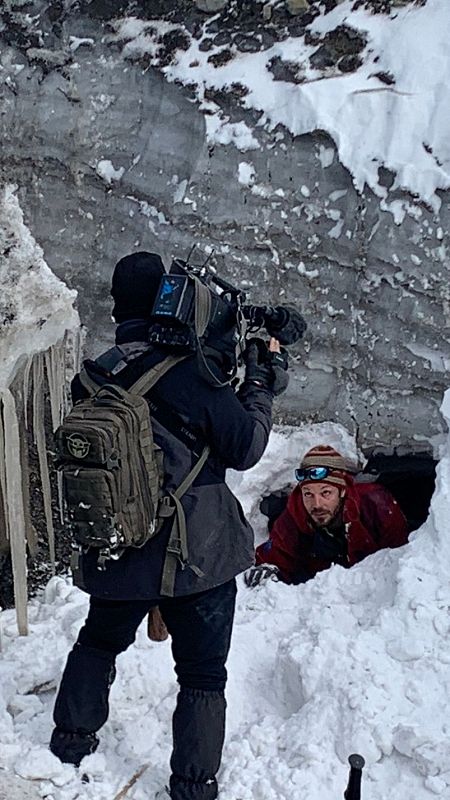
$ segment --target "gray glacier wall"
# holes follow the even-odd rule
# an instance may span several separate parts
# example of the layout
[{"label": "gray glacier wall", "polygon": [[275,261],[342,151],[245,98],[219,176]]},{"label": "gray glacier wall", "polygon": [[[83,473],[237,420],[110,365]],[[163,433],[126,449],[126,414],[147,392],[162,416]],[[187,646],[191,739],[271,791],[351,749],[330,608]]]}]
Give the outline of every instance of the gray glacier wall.
[{"label": "gray glacier wall", "polygon": [[[450,193],[441,192],[442,206],[438,216],[416,201],[399,226],[370,191],[356,192],[349,172],[340,165],[333,142],[322,132],[296,137],[280,126],[271,132],[257,125],[259,114],[242,108],[231,91],[216,99],[233,121],[245,120],[262,147],[245,154],[231,145],[211,145],[206,136],[205,119],[188,88],[169,82],[144,59],[124,59],[121,43],[108,39],[112,5],[122,12],[124,4],[91,3],[25,3],[20,0],[1,12],[0,43],[0,180],[16,183],[27,223],[55,273],[78,291],[78,309],[88,332],[87,349],[90,355],[111,342],[109,283],[114,262],[132,249],[157,250],[168,262],[173,254],[185,256],[194,242],[204,255],[214,248],[213,265],[225,276],[246,289],[251,301],[299,303],[310,327],[304,341],[293,349],[291,386],[277,405],[278,422],[337,420],[358,433],[362,448],[397,446],[420,448],[444,428],[439,409],[450,363],[450,306],[448,245],[450,214]],[[250,160],[253,168],[252,181],[238,180]],[[383,170],[380,177],[390,186],[394,176]]]}]

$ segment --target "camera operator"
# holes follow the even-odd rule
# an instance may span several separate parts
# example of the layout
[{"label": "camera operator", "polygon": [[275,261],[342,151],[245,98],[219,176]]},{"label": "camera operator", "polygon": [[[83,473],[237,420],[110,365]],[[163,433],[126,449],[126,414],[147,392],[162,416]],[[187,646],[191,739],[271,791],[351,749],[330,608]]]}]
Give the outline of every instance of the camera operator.
[{"label": "camera operator", "polygon": [[[61,761],[77,765],[98,747],[97,732],[107,720],[109,690],[115,676],[115,658],[133,643],[137,628],[152,608],[158,606],[171,637],[179,691],[173,719],[173,745],[170,784],[166,791],[171,800],[214,800],[218,794],[216,775],[219,768],[225,731],[225,705],[226,663],[232,630],[236,590],[235,577],[254,562],[253,534],[238,502],[225,483],[225,469],[245,470],[259,462],[269,438],[273,397],[287,389],[287,357],[272,339],[271,351],[261,339],[251,339],[244,350],[245,376],[237,392],[229,385],[230,353],[238,338],[235,323],[228,332],[206,328],[204,353],[193,352],[164,374],[146,397],[151,406],[154,440],[164,453],[164,493],[176,489],[196,462],[206,444],[210,455],[181,501],[186,519],[188,556],[177,559],[172,597],[161,591],[170,532],[167,524],[142,547],[126,547],[119,558],[110,560],[99,570],[95,548],[83,548],[73,576],[75,584],[91,595],[88,616],[68,657],[54,709],[55,726],[49,747]],[[128,389],[140,376],[165,358],[170,347],[148,342],[151,310],[165,271],[159,255],[142,252],[126,256],[117,263],[112,277],[113,316],[116,323],[116,348],[94,361],[85,361],[85,369],[97,382],[116,383]],[[302,318],[291,308],[284,326],[297,325],[297,339],[305,327]],[[88,395],[78,375],[71,384],[74,403]]]}]

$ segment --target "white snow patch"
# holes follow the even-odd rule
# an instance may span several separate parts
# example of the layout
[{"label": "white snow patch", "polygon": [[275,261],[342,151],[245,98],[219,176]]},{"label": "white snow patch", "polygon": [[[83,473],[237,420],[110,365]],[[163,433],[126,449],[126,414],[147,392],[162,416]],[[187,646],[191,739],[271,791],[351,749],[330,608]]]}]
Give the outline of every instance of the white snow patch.
[{"label": "white snow patch", "polygon": [[339,219],[336,223],[328,232],[328,236],[331,238],[336,239],[340,237],[345,221],[344,219]]},{"label": "white snow patch", "polygon": [[90,46],[94,45],[95,41],[94,39],[87,37],[81,38],[74,36],[69,36],[69,47],[72,52],[76,52],[80,46]]},{"label": "white snow patch", "polygon": [[238,180],[241,185],[249,186],[253,184],[255,180],[255,169],[253,164],[246,162],[240,162],[238,166]]},{"label": "white snow patch", "polygon": [[110,184],[114,181],[119,181],[122,177],[125,171],[125,167],[120,167],[116,169],[110,160],[106,159],[100,159],[95,165],[95,169],[98,175],[108,184]]},{"label": "white snow patch", "polygon": [[183,179],[185,180],[180,181],[176,188],[174,192],[173,199],[173,203],[176,204],[182,201],[185,195],[188,183],[187,179]]},{"label": "white snow patch", "polygon": [[425,345],[410,341],[405,347],[414,355],[428,362],[429,368],[435,372],[447,373],[450,369],[450,353],[446,355],[438,350],[431,349]]},{"label": "white snow patch", "polygon": [[320,161],[322,168],[325,169],[332,165],[334,160],[335,154],[335,150],[331,147],[326,147],[320,144],[319,148],[318,157]]},{"label": "white snow patch", "polygon": [[244,152],[261,148],[250,127],[244,122],[231,123],[228,118],[224,118],[219,115],[206,116],[206,128],[207,138],[209,142],[224,145],[234,144],[240,151]]}]

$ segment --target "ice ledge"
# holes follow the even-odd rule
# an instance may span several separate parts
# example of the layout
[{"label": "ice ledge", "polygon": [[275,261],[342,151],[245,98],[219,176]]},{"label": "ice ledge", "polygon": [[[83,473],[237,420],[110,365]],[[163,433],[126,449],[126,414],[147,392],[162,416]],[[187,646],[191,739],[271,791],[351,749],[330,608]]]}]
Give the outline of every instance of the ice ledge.
[{"label": "ice ledge", "polygon": [[73,305],[77,294],[56,277],[45,262],[42,250],[24,223],[21,209],[15,193],[17,186],[7,185],[0,190],[0,393],[10,386],[20,361],[36,353],[46,351],[52,346],[63,340],[66,331],[76,331],[80,324],[78,314]]}]

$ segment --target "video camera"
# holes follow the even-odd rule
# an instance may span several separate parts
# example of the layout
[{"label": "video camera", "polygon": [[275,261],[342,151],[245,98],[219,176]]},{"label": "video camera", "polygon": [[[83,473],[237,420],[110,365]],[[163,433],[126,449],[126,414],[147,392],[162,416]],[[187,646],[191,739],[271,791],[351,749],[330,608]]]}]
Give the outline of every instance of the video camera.
[{"label": "video camera", "polygon": [[240,343],[244,346],[246,334],[255,332],[264,326],[269,335],[275,337],[283,345],[293,345],[303,334],[308,326],[294,306],[245,305],[245,292],[236,288],[206,267],[206,262],[202,267],[194,266],[180,259],[174,259],[169,273],[162,278],[152,310],[149,337],[151,342],[188,352],[195,352],[201,343],[213,339],[217,341],[222,337],[232,337],[236,346]]}]

